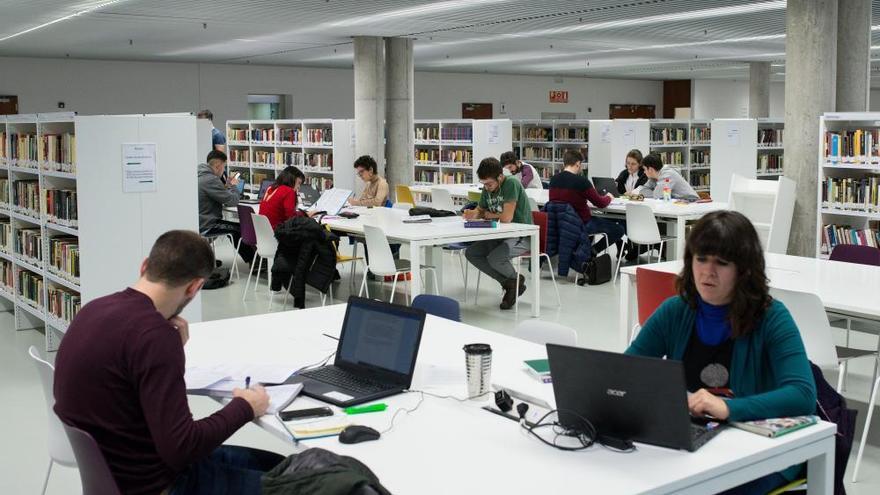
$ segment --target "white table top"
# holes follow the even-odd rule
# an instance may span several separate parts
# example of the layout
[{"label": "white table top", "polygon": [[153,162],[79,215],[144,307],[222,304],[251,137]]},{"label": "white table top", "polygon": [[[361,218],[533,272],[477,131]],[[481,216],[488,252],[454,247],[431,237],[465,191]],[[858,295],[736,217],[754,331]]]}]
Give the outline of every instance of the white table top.
[{"label": "white table top", "polygon": [[[789,290],[813,292],[819,296],[828,311],[834,311],[853,316],[860,316],[876,320],[880,319],[880,304],[877,299],[880,295],[880,267],[770,253],[765,253],[768,279],[771,287]],[[679,273],[684,265],[682,260],[640,266],[645,268],[672,273]],[[620,269],[623,274],[635,276],[637,266],[630,266]]]},{"label": "white table top", "polygon": [[[478,409],[490,400],[461,402],[425,396],[417,411],[397,414],[394,428],[378,441],[344,446],[335,437],[303,441],[302,447],[320,447],[357,458],[370,467],[393,493],[447,494],[452,493],[571,493],[573,487],[596,493],[666,493],[680,491],[695,493],[714,491],[699,485],[735,470],[767,469],[778,456],[795,449],[813,448],[818,442],[827,442],[836,430],[827,422],[773,440],[734,429],[725,430],[695,454],[639,444],[637,453],[618,454],[597,446],[583,452],[569,453],[547,447],[521,430],[517,423]],[[344,313],[344,305],[193,324],[186,349],[188,365],[207,365],[219,363],[257,363],[306,365],[320,361],[336,349],[336,342],[320,334],[338,335]],[[489,343],[493,349],[492,381],[553,402],[552,385],[536,381],[523,370],[522,360],[547,356],[542,346],[456,322],[429,316],[425,328],[412,389],[459,397],[466,395],[463,344],[476,342]],[[383,431],[389,427],[393,413],[401,408],[413,409],[419,402],[419,393],[409,393],[382,400],[390,405],[388,411],[347,417],[339,413],[325,421],[350,420]],[[280,438],[287,438],[274,418],[268,416],[257,423]],[[317,403],[303,396],[295,400],[292,408],[314,407]],[[413,455],[417,462],[406,460]]]}]

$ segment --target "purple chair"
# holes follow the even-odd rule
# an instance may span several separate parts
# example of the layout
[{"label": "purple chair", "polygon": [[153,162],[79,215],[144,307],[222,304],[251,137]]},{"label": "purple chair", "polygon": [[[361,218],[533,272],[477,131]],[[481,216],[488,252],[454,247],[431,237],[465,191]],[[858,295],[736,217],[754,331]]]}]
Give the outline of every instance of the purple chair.
[{"label": "purple chair", "polygon": [[[237,259],[241,244],[243,243],[256,249],[257,241],[253,220],[251,215],[256,211],[249,206],[238,204],[237,209],[240,225],[240,238],[238,244],[235,246],[236,256],[233,263],[233,269],[238,279]],[[253,273],[253,262],[250,268]]]},{"label": "purple chair", "polygon": [[834,247],[830,255],[830,260],[867,265],[880,266],[880,249],[869,246],[861,245],[847,245],[841,244]]},{"label": "purple chair", "polygon": [[69,425],[63,424],[64,429],[74,453],[80,474],[82,486],[82,493],[87,494],[120,495],[121,494],[103,455],[97,443],[89,433]]}]

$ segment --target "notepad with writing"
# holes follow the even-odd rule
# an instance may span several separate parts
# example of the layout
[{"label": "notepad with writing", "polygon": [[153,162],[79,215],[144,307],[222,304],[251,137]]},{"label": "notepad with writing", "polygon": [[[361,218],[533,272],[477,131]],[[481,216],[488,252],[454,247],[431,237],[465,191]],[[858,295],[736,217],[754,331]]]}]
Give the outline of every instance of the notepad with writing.
[{"label": "notepad with writing", "polygon": [[731,426],[760,435],[772,438],[778,437],[797,430],[816,424],[819,421],[817,416],[811,415],[809,416],[800,416],[792,417],[774,418],[741,422],[731,422]]}]

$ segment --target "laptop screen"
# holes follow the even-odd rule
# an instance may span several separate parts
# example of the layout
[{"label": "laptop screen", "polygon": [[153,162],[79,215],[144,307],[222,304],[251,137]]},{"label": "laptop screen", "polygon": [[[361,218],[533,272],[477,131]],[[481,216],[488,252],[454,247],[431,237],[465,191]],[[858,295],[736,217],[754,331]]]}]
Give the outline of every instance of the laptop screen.
[{"label": "laptop screen", "polygon": [[425,317],[424,312],[405,307],[357,298],[350,298],[345,321],[339,343],[337,362],[376,368],[407,376],[412,373],[420,341],[422,329]]},{"label": "laptop screen", "polygon": [[275,181],[271,179],[267,179],[262,181],[258,195],[258,200],[262,200],[265,195],[265,194],[268,189]]}]

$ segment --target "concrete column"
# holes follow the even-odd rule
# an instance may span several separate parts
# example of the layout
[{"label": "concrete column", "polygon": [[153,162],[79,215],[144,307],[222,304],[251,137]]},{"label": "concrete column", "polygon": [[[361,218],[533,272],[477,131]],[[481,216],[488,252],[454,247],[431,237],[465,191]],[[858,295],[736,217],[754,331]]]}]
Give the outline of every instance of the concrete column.
[{"label": "concrete column", "polygon": [[823,113],[835,110],[835,86],[838,0],[788,0],[786,12],[786,56],[784,168],[785,176],[796,182],[796,200],[790,233],[788,254],[813,257],[816,253],[816,240],[818,235],[817,216],[817,193],[819,141],[819,118]]},{"label": "concrete column", "polygon": [[836,112],[864,112],[869,110],[871,26],[871,0],[838,0],[837,45]]},{"label": "concrete column", "polygon": [[770,86],[770,62],[750,62],[749,97],[749,118],[765,118],[769,117]]},{"label": "concrete column", "polygon": [[[356,147],[355,152],[356,156],[371,155],[380,166],[380,174],[384,159],[385,82],[385,47],[383,38],[363,36],[353,38],[354,58],[354,106]],[[351,164],[336,164],[335,166],[351,167]],[[356,185],[361,181],[355,181]]]},{"label": "concrete column", "polygon": [[387,38],[385,42],[386,62],[386,170],[386,178],[391,186],[399,184],[411,184],[413,180],[414,149],[414,77],[413,40],[405,38]]}]

